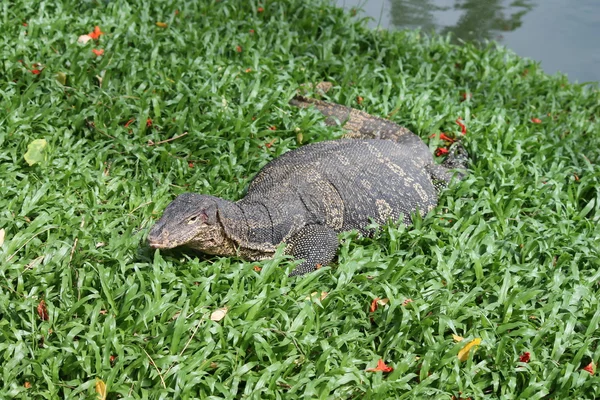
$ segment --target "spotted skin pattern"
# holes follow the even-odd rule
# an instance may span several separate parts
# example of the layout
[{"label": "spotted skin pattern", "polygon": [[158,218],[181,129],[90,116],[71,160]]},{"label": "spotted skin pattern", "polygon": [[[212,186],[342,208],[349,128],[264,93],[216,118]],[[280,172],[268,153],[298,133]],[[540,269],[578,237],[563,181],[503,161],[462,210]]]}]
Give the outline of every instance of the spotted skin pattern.
[{"label": "spotted skin pattern", "polygon": [[[452,172],[443,165],[436,164],[427,146],[418,136],[390,121],[347,107],[298,95],[289,103],[302,108],[314,107],[326,116],[326,125],[341,124],[347,132],[346,138],[307,145],[287,153],[267,164],[253,179],[244,198],[235,203],[211,196],[187,193],[179,196],[169,205],[161,218],[151,230],[148,237],[150,245],[155,248],[171,248],[183,245],[208,253],[226,256],[235,255],[251,260],[272,258],[279,243],[286,243],[285,252],[302,261],[290,275],[303,275],[331,262],[339,246],[337,233],[354,229],[369,235],[367,228],[372,222],[383,224],[393,220],[411,224],[411,214],[417,212],[423,215],[436,206],[438,189],[452,180]],[[467,158],[461,145],[449,163],[452,168],[465,166]]]}]

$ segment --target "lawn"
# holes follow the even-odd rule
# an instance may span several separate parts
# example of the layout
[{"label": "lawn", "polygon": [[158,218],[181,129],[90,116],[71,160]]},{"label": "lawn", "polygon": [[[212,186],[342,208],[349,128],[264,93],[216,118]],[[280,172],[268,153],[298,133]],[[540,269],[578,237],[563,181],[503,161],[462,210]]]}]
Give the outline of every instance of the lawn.
[{"label": "lawn", "polygon": [[[492,44],[455,46],[448,38],[409,32],[370,31],[348,13],[319,0],[245,1],[42,1],[18,0],[0,5],[0,247],[0,398],[97,398],[131,398],[368,399],[413,398],[591,399],[600,397],[600,380],[594,366],[600,361],[600,95],[596,87],[571,84],[564,75],[548,76],[538,64]],[[318,111],[297,109],[287,104],[300,84],[324,80],[334,83],[328,99],[391,119],[419,134],[434,152],[443,145],[439,133],[461,138],[471,157],[469,177],[442,192],[439,207],[410,226],[385,226],[373,239],[343,233],[337,262],[305,277],[287,278],[295,263],[279,253],[275,260],[255,263],[233,258],[207,257],[185,251],[155,252],[144,241],[150,227],[175,196],[188,190],[235,200],[241,198],[250,179],[267,161],[303,144],[340,137],[343,130],[325,126]],[[370,371],[381,360],[393,371]],[[92,37],[85,45],[77,39],[88,32]]]}]

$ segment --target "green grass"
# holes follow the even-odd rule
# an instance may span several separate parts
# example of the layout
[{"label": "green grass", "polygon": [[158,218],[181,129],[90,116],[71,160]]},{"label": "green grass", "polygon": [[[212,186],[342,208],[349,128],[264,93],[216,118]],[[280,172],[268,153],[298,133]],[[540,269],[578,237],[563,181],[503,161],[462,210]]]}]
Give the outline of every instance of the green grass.
[{"label": "green grass", "polygon": [[[482,48],[451,45],[448,38],[424,36],[418,32],[372,32],[343,12],[319,1],[210,1],[152,2],[134,1],[38,2],[19,0],[0,5],[0,226],[6,233],[0,252],[0,398],[94,398],[96,378],[106,382],[110,398],[201,398],[304,399],[417,398],[590,399],[600,397],[600,379],[581,368],[600,359],[600,166],[600,96],[596,88],[573,85],[563,76],[547,76],[536,63],[491,44]],[[390,118],[419,134],[434,150],[439,144],[434,133],[460,134],[455,119],[462,117],[468,129],[464,142],[472,157],[470,176],[445,192],[437,209],[410,227],[386,227],[372,240],[344,233],[338,263],[297,280],[286,277],[295,264],[283,256],[256,264],[233,258],[203,257],[184,252],[154,252],[143,242],[148,229],[175,196],[187,190],[239,200],[252,176],[271,159],[303,143],[339,137],[342,130],[325,127],[316,111],[295,109],[287,105],[299,83],[332,80],[331,100]],[[42,162],[29,167],[22,156],[35,138],[48,141]],[[454,342],[452,334],[483,341],[464,363],[456,357],[463,344]],[[106,33],[95,44],[77,45],[77,36],[90,32],[96,24]],[[368,372],[381,358],[395,370],[387,374]],[[210,313],[225,306],[229,311],[221,322],[210,321]],[[375,296],[390,300],[371,314],[369,306]],[[37,308],[42,298],[47,304],[48,320],[40,318]],[[312,292],[329,293],[322,301],[305,300]],[[530,363],[518,362],[524,352],[531,353]],[[55,79],[58,72],[66,74],[66,86]],[[104,49],[104,55],[96,58],[90,49]],[[148,145],[187,133],[167,143]]]}]

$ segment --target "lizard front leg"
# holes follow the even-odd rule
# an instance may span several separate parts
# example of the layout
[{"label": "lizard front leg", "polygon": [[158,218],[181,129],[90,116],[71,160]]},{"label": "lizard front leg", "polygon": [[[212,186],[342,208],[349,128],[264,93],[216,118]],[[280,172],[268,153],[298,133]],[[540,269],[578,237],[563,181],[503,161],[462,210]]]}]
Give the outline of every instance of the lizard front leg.
[{"label": "lizard front leg", "polygon": [[337,234],[333,229],[325,225],[307,225],[291,236],[286,242],[285,254],[291,255],[296,259],[304,260],[288,275],[291,276],[303,275],[316,270],[319,265],[325,265],[331,262],[335,256],[339,245]]}]

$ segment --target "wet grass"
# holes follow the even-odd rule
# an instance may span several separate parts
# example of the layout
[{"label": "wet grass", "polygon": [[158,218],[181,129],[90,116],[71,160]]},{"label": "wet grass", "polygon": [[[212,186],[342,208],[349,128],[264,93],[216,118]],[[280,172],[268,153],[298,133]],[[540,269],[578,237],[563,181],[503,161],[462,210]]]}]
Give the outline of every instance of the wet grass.
[{"label": "wet grass", "polygon": [[[0,6],[0,227],[6,232],[0,254],[0,398],[94,398],[97,379],[107,384],[108,398],[479,398],[599,398],[600,379],[582,368],[600,360],[599,335],[600,138],[598,90],[570,84],[564,76],[547,76],[537,64],[491,45],[483,49],[452,46],[447,38],[427,38],[416,32],[393,33],[369,31],[346,14],[319,1],[284,1],[259,3],[238,1],[128,2],[14,2]],[[386,227],[372,240],[344,233],[338,263],[298,280],[286,277],[294,264],[284,257],[256,264],[232,258],[203,258],[186,252],[162,253],[147,248],[143,237],[171,199],[185,190],[239,199],[251,177],[269,160],[301,144],[338,137],[342,131],[325,127],[317,111],[292,109],[287,102],[301,82],[333,81],[332,100],[390,118],[419,134],[434,150],[440,143],[432,133],[461,134],[455,120],[461,116],[468,130],[464,142],[472,157],[470,177],[445,192],[437,209],[410,227]],[[23,156],[34,139],[46,139],[42,162],[29,167]],[[464,342],[455,342],[452,334],[483,342],[463,363],[456,357]],[[77,44],[78,36],[89,32],[98,24],[105,34],[85,45]],[[366,372],[381,359],[395,369],[391,373]],[[211,313],[226,306],[229,312],[220,322],[210,320]],[[372,313],[369,308],[374,298],[390,299]],[[96,57],[91,48],[105,50]],[[319,301],[312,293],[328,295]],[[529,362],[519,361],[528,352]]]}]

